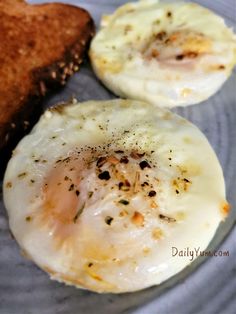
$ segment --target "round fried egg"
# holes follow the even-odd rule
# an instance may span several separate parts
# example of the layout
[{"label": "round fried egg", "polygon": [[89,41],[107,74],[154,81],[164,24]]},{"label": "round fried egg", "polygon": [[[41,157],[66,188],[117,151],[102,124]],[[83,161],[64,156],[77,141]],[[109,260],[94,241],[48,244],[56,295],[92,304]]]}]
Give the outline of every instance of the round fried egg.
[{"label": "round fried egg", "polygon": [[92,41],[90,52],[90,57],[94,71],[106,86],[117,95],[124,97],[145,101],[156,105],[169,107],[182,106],[198,103],[208,98],[217,91],[229,76],[236,62],[236,37],[231,29],[227,28],[222,18],[205,8],[197,4],[180,2],[181,3],[162,3],[156,0],[148,0],[135,3],[129,3],[117,9],[112,15],[103,17],[100,30]]},{"label": "round fried egg", "polygon": [[83,288],[99,292],[110,292],[117,293],[137,290],[158,284],[177,273],[192,262],[190,257],[173,256],[173,246],[179,250],[199,248],[204,250],[212,238],[219,224],[228,213],[228,205],[225,199],[225,188],[221,167],[212,149],[203,134],[188,121],[166,110],[157,108],[142,102],[131,100],[111,100],[109,101],[92,101],[79,104],[75,101],[68,105],[60,105],[46,111],[30,134],[23,139],[16,148],[6,170],[4,181],[4,201],[9,217],[10,229],[25,254],[54,279]]}]

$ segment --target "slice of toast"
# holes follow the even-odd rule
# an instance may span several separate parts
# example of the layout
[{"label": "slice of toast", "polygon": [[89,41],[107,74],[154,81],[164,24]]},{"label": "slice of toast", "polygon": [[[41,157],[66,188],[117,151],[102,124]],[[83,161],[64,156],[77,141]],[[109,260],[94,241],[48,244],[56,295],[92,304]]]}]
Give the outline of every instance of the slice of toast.
[{"label": "slice of toast", "polygon": [[14,138],[28,128],[30,128],[31,121],[37,119],[40,108],[39,104],[45,94],[55,88],[65,84],[67,80],[74,72],[78,70],[91,39],[94,33],[94,23],[88,12],[83,9],[74,6],[58,3],[35,5],[31,5],[22,0],[0,0],[0,118],[0,142],[1,160],[3,153],[3,148],[7,146]]}]

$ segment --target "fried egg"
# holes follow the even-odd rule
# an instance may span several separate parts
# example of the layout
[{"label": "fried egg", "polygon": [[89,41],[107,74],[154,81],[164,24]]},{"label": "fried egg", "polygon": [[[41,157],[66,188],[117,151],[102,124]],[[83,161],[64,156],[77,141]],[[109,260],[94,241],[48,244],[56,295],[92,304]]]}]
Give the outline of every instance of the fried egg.
[{"label": "fried egg", "polygon": [[139,101],[118,99],[107,101],[91,101],[79,104],[76,100],[69,104],[59,105],[46,111],[30,134],[23,138],[16,148],[8,164],[4,179],[4,201],[9,217],[10,229],[25,255],[31,259],[54,279],[77,287],[99,292],[110,292],[115,293],[136,291],[162,282],[180,271],[192,262],[190,257],[171,256],[173,246],[179,250],[199,248],[203,250],[207,247],[221,221],[226,217],[229,206],[225,199],[225,189],[222,171],[217,158],[204,135],[191,123],[165,109],[159,109]]},{"label": "fried egg", "polygon": [[135,3],[128,3],[120,7],[111,15],[102,17],[101,28],[93,40],[89,52],[92,65],[96,74],[107,87],[117,95],[128,98],[146,101],[155,105],[166,107],[184,106],[198,103],[207,99],[217,91],[230,75],[236,62],[236,37],[231,29],[226,26],[223,19],[204,7],[193,3],[163,3],[156,0],[148,0]]}]

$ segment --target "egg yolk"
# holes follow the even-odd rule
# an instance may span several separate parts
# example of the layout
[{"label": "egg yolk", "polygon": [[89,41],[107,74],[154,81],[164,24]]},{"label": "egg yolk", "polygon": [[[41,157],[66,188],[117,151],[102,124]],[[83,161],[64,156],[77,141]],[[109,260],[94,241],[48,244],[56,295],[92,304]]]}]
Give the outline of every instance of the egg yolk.
[{"label": "egg yolk", "polygon": [[[145,153],[133,151],[128,154],[118,150],[109,154],[95,156],[93,155],[86,156],[81,154],[79,157],[74,155],[61,160],[57,160],[52,170],[45,179],[43,187],[43,196],[44,202],[40,219],[43,225],[47,225],[54,233],[58,232],[61,236],[73,233],[79,222],[85,208],[96,202],[99,206],[104,198],[112,193],[113,197],[109,201],[120,209],[120,217],[125,216],[124,208],[130,208],[132,212],[132,217],[131,222],[137,225],[141,225],[144,219],[131,205],[131,201],[134,196],[139,194],[148,202],[147,206],[152,208],[157,207],[155,200],[157,193],[154,188],[159,181],[155,177],[154,165],[146,158]],[[112,220],[108,217],[104,217],[106,224],[109,225]]]},{"label": "egg yolk", "polygon": [[152,37],[144,50],[144,54],[147,59],[155,59],[160,61],[164,61],[173,60],[179,63],[188,62],[190,62],[205,53],[210,53],[212,43],[209,38],[206,38],[203,34],[191,31],[181,30],[169,34],[164,31],[162,31]]},{"label": "egg yolk", "polygon": [[56,218],[57,221],[62,224],[70,224],[74,217],[75,217],[78,206],[79,200],[79,192],[78,187],[80,180],[79,174],[79,170],[80,164],[73,161],[70,164],[70,168],[64,166],[64,163],[60,163],[57,165],[46,179],[46,183],[44,185],[44,192],[45,198],[44,209],[48,215],[50,215],[53,220]]}]

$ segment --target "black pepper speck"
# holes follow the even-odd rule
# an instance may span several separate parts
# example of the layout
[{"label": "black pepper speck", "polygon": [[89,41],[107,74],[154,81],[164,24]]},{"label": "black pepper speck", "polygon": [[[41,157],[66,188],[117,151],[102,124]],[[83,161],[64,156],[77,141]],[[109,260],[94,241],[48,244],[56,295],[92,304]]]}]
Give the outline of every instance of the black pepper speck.
[{"label": "black pepper speck", "polygon": [[142,170],[146,168],[151,168],[151,167],[147,161],[144,160],[140,162],[139,165]]},{"label": "black pepper speck", "polygon": [[107,216],[105,219],[105,221],[107,225],[111,225],[112,222],[114,218],[110,216]]},{"label": "black pepper speck", "polygon": [[129,201],[122,199],[118,201],[120,202],[119,203],[123,204],[124,205],[128,205],[129,203]]},{"label": "black pepper speck", "polygon": [[104,171],[98,175],[98,178],[102,180],[109,180],[110,178],[110,173],[108,171]]},{"label": "black pepper speck", "polygon": [[120,164],[121,163],[127,164],[129,162],[129,158],[128,160],[127,156],[123,156],[120,160]]},{"label": "black pepper speck", "polygon": [[120,154],[124,153],[124,151],[122,150],[116,150],[115,153]]},{"label": "black pepper speck", "polygon": [[151,190],[148,195],[150,197],[154,197],[156,195],[156,191],[152,190]]}]

